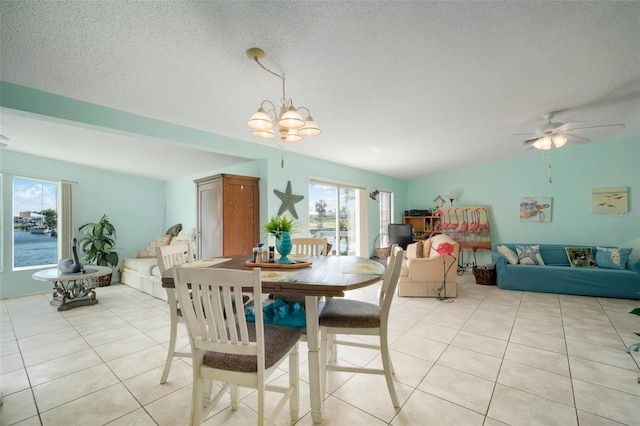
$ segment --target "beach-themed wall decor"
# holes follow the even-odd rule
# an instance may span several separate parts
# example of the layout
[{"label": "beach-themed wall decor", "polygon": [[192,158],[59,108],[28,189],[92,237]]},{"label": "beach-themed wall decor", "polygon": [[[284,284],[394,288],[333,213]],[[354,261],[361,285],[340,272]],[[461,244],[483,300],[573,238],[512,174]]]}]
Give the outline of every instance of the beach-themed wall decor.
[{"label": "beach-themed wall decor", "polygon": [[592,201],[592,213],[599,214],[624,213],[628,211],[628,187],[607,187],[605,188],[593,188],[591,197]]},{"label": "beach-themed wall decor", "polygon": [[552,202],[552,197],[522,197],[520,204],[520,221],[524,222],[547,223],[551,222]]}]

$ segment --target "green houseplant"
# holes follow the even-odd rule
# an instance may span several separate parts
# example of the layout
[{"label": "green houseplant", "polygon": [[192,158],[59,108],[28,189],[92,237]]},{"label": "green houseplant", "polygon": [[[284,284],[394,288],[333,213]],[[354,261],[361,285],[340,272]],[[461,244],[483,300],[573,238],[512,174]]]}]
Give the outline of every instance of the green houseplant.
[{"label": "green houseplant", "polygon": [[[79,231],[85,236],[78,241],[80,248],[87,263],[114,268],[119,262],[119,256],[115,248],[116,236],[116,230],[109,220],[106,214],[96,223],[87,223],[79,227]],[[105,286],[110,285],[112,274],[110,274],[99,278],[98,286]]]},{"label": "green houseplant", "polygon": [[292,248],[291,235],[295,228],[294,220],[286,217],[287,216],[273,216],[264,226],[264,230],[268,233],[274,235],[276,238],[276,249],[280,254],[280,258],[275,262],[282,264],[290,264],[294,262],[287,257]]},{"label": "green houseplant", "polygon": [[273,234],[276,238],[280,238],[283,232],[288,232],[290,235],[295,229],[295,224],[293,218],[289,218],[285,215],[283,216],[273,216],[269,221],[264,224],[264,230],[269,234]]}]

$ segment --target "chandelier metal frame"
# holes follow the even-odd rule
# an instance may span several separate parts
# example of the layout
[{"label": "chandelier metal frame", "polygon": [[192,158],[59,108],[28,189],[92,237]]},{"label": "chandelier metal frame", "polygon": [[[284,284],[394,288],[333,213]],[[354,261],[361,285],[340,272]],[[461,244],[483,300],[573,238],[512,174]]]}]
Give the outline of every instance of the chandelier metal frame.
[{"label": "chandelier metal frame", "polygon": [[[275,139],[275,126],[277,125],[280,138],[283,142],[298,142],[302,141],[304,137],[311,137],[319,135],[322,132],[311,116],[310,110],[306,107],[295,107],[291,98],[287,99],[285,85],[285,77],[284,73],[281,75],[262,64],[260,60],[265,58],[265,54],[263,50],[259,48],[251,48],[246,51],[247,57],[256,62],[262,69],[279,78],[282,80],[282,93],[281,104],[279,114],[275,104],[271,101],[267,99],[262,101],[256,113],[252,115],[248,122],[249,127],[253,129],[253,135],[259,137],[266,139]],[[304,120],[299,111],[306,111],[306,117]],[[265,110],[265,105],[270,108]]]}]

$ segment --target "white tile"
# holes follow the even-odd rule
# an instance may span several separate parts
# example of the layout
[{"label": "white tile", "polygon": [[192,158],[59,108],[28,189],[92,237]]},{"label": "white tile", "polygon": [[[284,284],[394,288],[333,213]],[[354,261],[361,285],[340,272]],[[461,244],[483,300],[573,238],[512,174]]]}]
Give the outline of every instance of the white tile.
[{"label": "white tile", "polygon": [[76,337],[57,343],[55,343],[21,352],[26,366],[30,366],[57,358],[89,349],[90,347],[82,337]]},{"label": "white tile", "polygon": [[632,358],[626,352],[626,348],[621,345],[619,349],[615,349],[587,343],[567,340],[568,356],[594,361],[622,368],[631,369],[638,368]]},{"label": "white tile", "polygon": [[139,408],[139,404],[120,382],[110,386],[77,398],[65,404],[48,411],[42,413],[43,424],[48,425],[56,425],[65,426],[74,424],[79,425],[86,425],[93,424],[102,425],[118,418]]},{"label": "white tile", "polygon": [[426,377],[419,385],[418,389],[438,397],[472,410],[481,414],[486,414],[495,383],[493,381],[487,380],[456,370],[447,367],[436,365],[429,372]]},{"label": "white tile", "polygon": [[153,419],[142,407],[136,410],[131,412],[119,418],[106,424],[106,426],[156,426],[157,424]]},{"label": "white tile", "polygon": [[514,329],[510,338],[510,342],[518,343],[523,345],[535,347],[563,354],[567,354],[565,339],[549,335],[541,334],[536,332],[518,329],[514,328]]},{"label": "white tile", "polygon": [[504,354],[507,345],[506,341],[502,340],[461,331],[451,343],[451,345],[468,349],[474,351],[500,358],[502,358]]},{"label": "white tile", "polygon": [[122,381],[127,388],[142,405],[148,404],[192,383],[193,377],[193,369],[182,362],[173,363],[169,377],[166,383],[161,385],[160,382],[163,366],[146,372]]},{"label": "white tile", "polygon": [[640,397],[608,388],[585,382],[574,378],[573,383],[576,405],[578,409],[594,415],[628,425],[638,424],[638,420],[640,417]]},{"label": "white tile", "polygon": [[416,390],[395,417],[391,423],[395,426],[438,425],[452,425],[479,426],[483,424],[484,416],[478,413],[424,392]]},{"label": "white tile", "polygon": [[497,384],[489,408],[487,416],[507,424],[516,425],[553,425],[564,426],[577,425],[577,417],[575,408],[571,407],[525,392],[499,384]]},{"label": "white tile", "polygon": [[32,387],[79,371],[93,367],[97,367],[103,363],[102,359],[97,355],[93,349],[88,349],[63,356],[47,361],[26,367]]},{"label": "white tile", "polygon": [[510,342],[507,347],[505,354],[504,359],[533,367],[569,377],[570,373],[567,355],[519,344],[518,343]]},{"label": "white tile", "polygon": [[406,334],[398,339],[389,347],[395,351],[402,352],[409,355],[429,361],[436,361],[440,356],[447,346],[446,344],[432,340]]},{"label": "white tile", "polygon": [[471,374],[488,380],[495,381],[501,364],[502,359],[472,351],[467,349],[449,346],[435,364],[441,365]]},{"label": "white tile", "polygon": [[3,395],[7,395],[24,390],[30,388],[29,380],[26,372],[24,368],[20,368],[0,375],[0,390]]},{"label": "white tile", "polygon": [[498,378],[497,383],[542,397],[569,406],[574,406],[571,382],[571,378],[506,360],[504,360],[501,366]]},{"label": "white tile", "polygon": [[[107,364],[122,381],[140,374],[160,367],[164,367],[167,355],[167,351],[162,348],[155,346],[109,361]],[[173,357],[173,363],[177,363],[181,362],[179,357]],[[158,377],[158,384],[160,379],[160,374]],[[171,370],[170,373],[171,378]]]},{"label": "white tile", "polygon": [[640,370],[636,369],[630,370],[578,358],[569,357],[572,377],[576,379],[610,388],[635,395],[640,397],[640,384],[638,384],[638,378],[640,375]]},{"label": "white tile", "polygon": [[5,425],[10,425],[29,418],[37,414],[36,404],[35,404],[31,390],[28,389],[8,395],[4,395],[3,400],[3,404],[0,408],[0,424]]},{"label": "white tile", "polygon": [[117,341],[95,347],[94,348],[101,358],[106,362],[155,346],[159,346],[155,341],[143,334],[139,334],[133,336],[121,339]]}]

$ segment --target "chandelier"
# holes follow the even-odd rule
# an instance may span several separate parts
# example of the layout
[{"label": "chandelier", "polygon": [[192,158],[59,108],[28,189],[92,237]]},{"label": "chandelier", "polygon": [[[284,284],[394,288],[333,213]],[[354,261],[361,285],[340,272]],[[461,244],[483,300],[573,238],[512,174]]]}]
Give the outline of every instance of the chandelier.
[{"label": "chandelier", "polygon": [[[311,116],[310,111],[305,107],[294,107],[292,99],[286,99],[285,88],[285,78],[284,73],[281,75],[267,68],[259,61],[265,57],[265,52],[259,48],[251,48],[246,51],[247,56],[254,61],[264,70],[276,76],[282,80],[282,96],[280,109],[278,114],[275,104],[268,100],[263,100],[258,108],[257,112],[252,115],[248,122],[249,127],[253,128],[253,135],[266,139],[274,139],[276,132],[275,128],[277,124],[280,139],[284,142],[298,142],[302,141],[304,137],[317,136],[322,132]],[[304,120],[299,111],[306,111],[306,117]],[[265,111],[265,105],[269,108]]]},{"label": "chandelier", "polygon": [[552,143],[555,148],[560,148],[565,145],[567,141],[567,137],[563,135],[554,135],[552,136],[545,136],[535,140],[532,144],[533,147],[540,150],[550,150],[552,147]]}]

